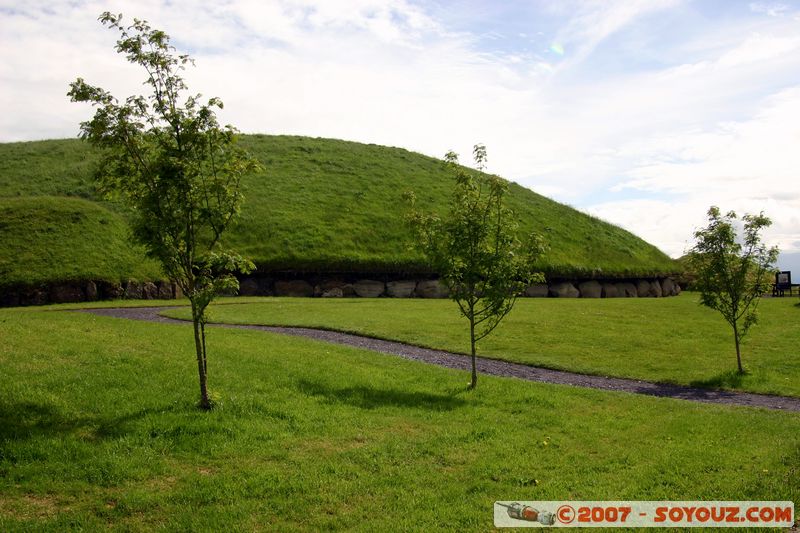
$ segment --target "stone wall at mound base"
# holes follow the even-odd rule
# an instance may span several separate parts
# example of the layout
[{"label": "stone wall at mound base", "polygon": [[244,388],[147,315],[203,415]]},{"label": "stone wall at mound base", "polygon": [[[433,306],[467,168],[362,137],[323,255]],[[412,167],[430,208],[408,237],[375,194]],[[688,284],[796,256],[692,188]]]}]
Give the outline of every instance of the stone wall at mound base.
[{"label": "stone wall at mound base", "polygon": [[113,283],[101,281],[68,282],[19,287],[0,288],[0,307],[39,305],[62,303],[71,303],[121,299],[173,299],[182,297],[182,292],[177,285],[169,281],[143,282],[131,280],[123,283]]},{"label": "stone wall at mound base", "polygon": [[[350,276],[325,276],[316,275],[303,278],[244,277],[240,281],[240,296],[277,296],[333,298],[350,297],[445,298],[449,295],[446,288],[438,279],[392,279],[388,280],[361,278]],[[104,282],[73,282],[27,287],[13,287],[0,290],[0,307],[38,305],[120,299],[142,299],[147,300],[180,298],[183,294],[177,285],[168,281],[142,282],[131,280],[120,284]],[[554,280],[545,284],[532,285],[523,292],[522,297],[593,298],[642,297],[665,297],[680,294],[682,288],[671,278],[648,278],[644,279],[612,280]]]},{"label": "stone wall at mound base", "polygon": [[[315,276],[306,278],[284,279],[274,279],[266,277],[246,277],[240,280],[240,296],[280,296],[332,298],[343,297],[445,298],[449,295],[446,287],[437,279],[399,279],[386,281],[378,279],[353,279]],[[528,287],[521,296],[526,297],[598,298],[637,297],[661,297],[680,295],[681,288],[671,277],[658,278],[615,280],[557,280]]]}]

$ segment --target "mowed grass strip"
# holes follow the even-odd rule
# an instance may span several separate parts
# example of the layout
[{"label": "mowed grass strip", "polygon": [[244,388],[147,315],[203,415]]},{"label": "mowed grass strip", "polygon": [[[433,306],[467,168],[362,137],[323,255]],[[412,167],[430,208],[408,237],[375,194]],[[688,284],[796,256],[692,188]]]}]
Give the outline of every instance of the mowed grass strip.
[{"label": "mowed grass strip", "polygon": [[142,323],[80,313],[0,309],[0,525],[0,530],[62,531],[79,529],[254,530],[435,530],[482,531],[492,528],[492,501],[513,499],[780,500],[800,501],[800,417],[796,414],[708,405],[486,377],[472,394],[465,391],[466,374],[370,352],[259,332],[213,329],[209,333],[211,386],[221,405],[213,413],[196,411],[196,370],[189,326]]},{"label": "mowed grass strip", "polygon": [[[697,294],[685,293],[678,297],[658,299],[522,299],[495,332],[478,344],[478,355],[532,365],[591,374],[633,378],[659,382],[795,396],[800,396],[800,307],[796,298],[766,298],[761,301],[759,311],[760,323],[754,327],[744,341],[742,355],[748,374],[743,376],[736,374],[735,352],[731,329],[716,311],[699,306]],[[468,325],[450,300],[390,299],[307,299],[272,298],[243,305],[215,305],[211,312],[211,320],[233,323],[316,327],[351,332],[461,353],[469,353]],[[189,316],[187,310],[172,310],[164,314],[185,318]]]}]

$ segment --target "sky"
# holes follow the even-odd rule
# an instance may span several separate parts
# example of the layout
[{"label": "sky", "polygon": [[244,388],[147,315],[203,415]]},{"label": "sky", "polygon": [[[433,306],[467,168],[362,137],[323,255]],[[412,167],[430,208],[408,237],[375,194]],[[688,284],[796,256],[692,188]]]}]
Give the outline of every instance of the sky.
[{"label": "sky", "polygon": [[692,233],[704,225],[710,205],[742,214],[763,212],[774,221],[764,237],[783,251],[779,267],[800,271],[800,71],[800,0],[786,2],[719,0],[594,0],[572,1],[258,0],[14,1],[0,0],[0,142],[76,137],[79,123],[92,115],[91,107],[68,102],[68,84],[79,76],[122,97],[143,92],[142,73],[113,51],[117,35],[96,21],[105,10],[147,20],[170,35],[177,50],[191,54],[197,64],[184,75],[192,91],[221,98],[226,105],[219,118],[246,133],[291,134],[336,138],[401,147],[439,158],[454,149],[468,165],[473,144],[486,144],[489,171],[628,229],[676,258],[693,245]]}]

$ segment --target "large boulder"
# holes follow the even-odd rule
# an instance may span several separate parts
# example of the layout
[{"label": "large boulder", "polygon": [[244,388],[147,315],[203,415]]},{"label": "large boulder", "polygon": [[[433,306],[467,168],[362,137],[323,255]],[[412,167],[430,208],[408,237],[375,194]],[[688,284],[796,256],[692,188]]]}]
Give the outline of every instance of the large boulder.
[{"label": "large boulder", "polygon": [[340,287],[340,288],[343,294],[343,297],[353,297],[357,296],[354,289],[354,285],[349,283],[347,283]]},{"label": "large boulder", "polygon": [[123,287],[120,283],[116,283],[103,281],[98,281],[97,286],[100,298],[105,299],[117,299],[123,297],[125,292]]},{"label": "large boulder", "polygon": [[163,280],[157,283],[158,291],[158,299],[173,299],[172,283],[168,281],[163,281]]},{"label": "large boulder", "polygon": [[324,291],[319,295],[323,298],[340,298],[344,296],[343,291],[341,287],[334,287]]},{"label": "large boulder", "polygon": [[671,278],[666,278],[661,281],[662,295],[665,296],[671,296],[675,295],[675,284]]},{"label": "large boulder", "polygon": [[372,298],[381,296],[385,290],[385,286],[384,282],[372,280],[360,280],[353,284],[353,289],[358,296]]},{"label": "large boulder", "polygon": [[275,282],[275,292],[277,296],[304,297],[308,297],[313,296],[314,288],[306,280],[289,280],[291,281],[282,280]]},{"label": "large boulder", "polygon": [[258,280],[252,277],[247,277],[242,279],[239,283],[239,295],[244,296],[256,296],[261,295],[261,288]]},{"label": "large boulder", "polygon": [[576,298],[580,296],[580,292],[572,283],[568,282],[559,282],[561,283],[556,283],[549,286],[549,293],[551,297],[570,298]]},{"label": "large boulder", "polygon": [[549,293],[549,289],[547,284],[535,284],[530,286],[525,289],[524,294],[526,297],[541,298],[548,297]]},{"label": "large boulder", "polygon": [[655,279],[650,282],[650,290],[649,295],[653,297],[662,297],[663,293],[659,280]]},{"label": "large boulder", "polygon": [[135,280],[130,280],[126,282],[124,289],[124,297],[127,299],[142,299],[143,294],[142,289],[142,284]]},{"label": "large boulder", "polygon": [[607,283],[602,283],[602,298],[615,298],[619,296],[617,289],[617,286],[613,283]]},{"label": "large boulder", "polygon": [[48,292],[44,289],[40,287],[34,287],[21,290],[19,293],[19,304],[23,306],[34,305],[45,305],[48,301]]},{"label": "large boulder", "polygon": [[444,298],[448,297],[449,292],[444,284],[439,280],[427,280],[418,282],[416,289],[416,293],[419,297],[426,298]]},{"label": "large boulder", "polygon": [[84,293],[80,286],[73,284],[58,284],[51,287],[49,297],[51,302],[56,303],[67,303],[80,302],[84,300]]},{"label": "large boulder", "polygon": [[158,287],[154,283],[150,282],[145,282],[142,287],[142,294],[144,299],[157,299],[159,294]]},{"label": "large boulder", "polygon": [[19,293],[15,290],[9,288],[5,288],[0,290],[0,307],[12,307],[20,305]]},{"label": "large boulder", "polygon": [[594,280],[581,282],[578,286],[580,293],[580,298],[600,298],[602,295],[602,287],[600,283]]},{"label": "large boulder", "polygon": [[355,294],[351,285],[340,279],[326,279],[314,286],[314,296],[323,297],[326,293],[332,293],[326,297],[331,297],[331,294],[336,294],[337,291],[331,292],[334,289],[338,289],[338,292],[342,292],[342,296],[354,296]]},{"label": "large boulder", "polygon": [[322,281],[318,286],[322,291],[326,291],[335,288],[341,288],[348,284],[340,279],[330,279]]},{"label": "large boulder", "polygon": [[98,300],[98,289],[96,284],[92,281],[87,281],[84,285],[83,289],[86,301],[94,301]]},{"label": "large boulder", "polygon": [[617,292],[619,297],[638,297],[638,292],[637,287],[633,283],[627,282],[618,282],[616,284]]},{"label": "large boulder", "polygon": [[386,294],[391,297],[402,298],[407,298],[412,296],[415,290],[417,285],[416,281],[394,281],[386,283]]},{"label": "large boulder", "polygon": [[638,280],[636,285],[637,289],[637,297],[646,297],[650,296],[650,291],[651,289],[649,281],[642,279]]}]

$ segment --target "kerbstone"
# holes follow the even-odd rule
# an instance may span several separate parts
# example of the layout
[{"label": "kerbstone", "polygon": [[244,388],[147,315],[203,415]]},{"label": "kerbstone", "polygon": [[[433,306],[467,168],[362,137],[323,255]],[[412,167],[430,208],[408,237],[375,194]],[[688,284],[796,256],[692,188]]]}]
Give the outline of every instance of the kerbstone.
[{"label": "kerbstone", "polygon": [[594,280],[587,281],[581,282],[578,286],[580,293],[581,298],[600,298],[602,295],[602,287],[600,283]]},{"label": "kerbstone", "polygon": [[370,280],[360,280],[353,284],[353,289],[358,297],[373,298],[381,296],[384,292],[386,287],[384,283],[380,281]]},{"label": "kerbstone", "polygon": [[561,283],[556,283],[549,286],[549,293],[551,297],[568,298],[576,298],[580,296],[580,292],[572,283],[568,282],[559,282]]}]

